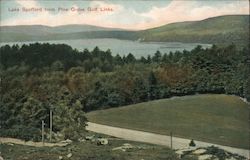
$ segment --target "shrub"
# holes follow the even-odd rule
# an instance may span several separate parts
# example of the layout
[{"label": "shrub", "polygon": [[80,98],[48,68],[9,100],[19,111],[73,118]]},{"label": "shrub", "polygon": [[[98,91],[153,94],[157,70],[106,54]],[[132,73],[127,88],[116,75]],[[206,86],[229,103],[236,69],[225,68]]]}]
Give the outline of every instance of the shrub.
[{"label": "shrub", "polygon": [[22,139],[26,141],[31,140],[35,141],[39,141],[41,138],[41,134],[39,129],[33,127],[29,127],[23,126],[17,125],[19,126],[13,126],[13,128],[5,129],[1,129],[0,132],[0,136],[3,137],[9,137]]},{"label": "shrub", "polygon": [[192,139],[189,144],[189,146],[195,147],[197,145],[193,142],[195,141]]}]

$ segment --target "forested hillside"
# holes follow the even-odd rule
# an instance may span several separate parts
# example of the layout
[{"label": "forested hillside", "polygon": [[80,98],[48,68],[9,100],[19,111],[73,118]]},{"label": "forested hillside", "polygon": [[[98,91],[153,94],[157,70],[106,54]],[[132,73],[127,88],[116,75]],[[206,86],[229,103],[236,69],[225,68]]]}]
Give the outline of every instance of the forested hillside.
[{"label": "forested hillside", "polygon": [[47,124],[49,120],[49,109],[53,110],[54,116],[54,131],[59,131],[63,133],[65,138],[72,137],[85,121],[84,112],[100,109],[121,106],[175,96],[190,95],[200,93],[216,93],[233,94],[250,99],[249,86],[249,68],[250,57],[248,48],[238,50],[235,45],[220,48],[215,45],[208,49],[203,49],[200,45],[191,51],[187,51],[165,54],[158,51],[151,57],[149,56],[136,59],[132,54],[122,57],[118,55],[113,57],[110,50],[102,51],[97,47],[92,51],[85,50],[81,51],[76,50],[64,44],[44,44],[34,43],[34,44],[18,46],[17,45],[11,46],[7,45],[0,48],[1,58],[0,72],[1,76],[1,95],[0,118],[1,136],[6,135],[14,137],[19,137],[28,139],[32,138],[37,139],[40,131],[41,120],[45,119]]},{"label": "forested hillside", "polygon": [[209,43],[214,44],[214,43],[223,45],[233,43],[240,45],[248,45],[249,37],[249,15],[230,15],[224,16],[214,17],[199,21],[181,22],[177,23],[169,24],[155,28],[146,30],[140,32],[140,38],[144,41],[165,41],[170,42],[174,41],[181,42],[192,42]]}]

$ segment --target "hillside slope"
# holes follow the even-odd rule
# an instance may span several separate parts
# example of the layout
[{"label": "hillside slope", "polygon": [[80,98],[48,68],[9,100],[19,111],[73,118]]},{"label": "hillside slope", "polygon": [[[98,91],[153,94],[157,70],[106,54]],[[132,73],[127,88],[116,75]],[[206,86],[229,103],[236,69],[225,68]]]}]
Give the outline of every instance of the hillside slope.
[{"label": "hillside slope", "polygon": [[224,95],[198,95],[194,96],[189,96],[152,101],[118,108],[96,111],[88,113],[87,117],[90,122],[138,130],[152,132],[169,135],[172,130],[174,136],[200,140],[219,144],[245,148],[249,148],[248,140],[249,138],[249,126],[248,122],[249,118],[249,106],[237,97]]},{"label": "hillside slope", "polygon": [[98,37],[102,38],[102,34],[104,33],[110,35],[110,32],[119,32],[123,31],[122,29],[101,27],[89,25],[71,24],[73,25],[65,25],[52,27],[48,26],[40,25],[29,25],[7,26],[0,26],[1,32],[0,42],[6,42],[27,41],[36,41],[51,40],[55,40],[59,39],[61,40],[71,38],[69,39],[90,38],[88,37],[93,38]]},{"label": "hillside slope", "polygon": [[100,31],[119,30],[121,30],[122,29],[110,28],[101,27],[90,25],[72,24],[70,25],[63,25],[51,27],[52,26],[38,25],[27,25],[9,26],[1,26],[1,32],[6,33],[4,32],[11,33],[20,33],[32,35],[40,35],[48,33],[52,34],[59,33],[70,33],[81,32]]},{"label": "hillside slope", "polygon": [[219,44],[228,43],[234,43],[238,44],[243,43],[247,43],[249,39],[249,15],[231,15],[227,16],[222,16],[205,19],[205,20],[189,22],[183,22],[170,24],[155,28],[142,31],[140,33],[141,40],[146,41],[170,41],[189,42],[212,43],[221,43]]},{"label": "hillside slope", "polygon": [[125,30],[114,28],[108,28],[86,25],[68,25],[52,27],[39,25],[21,26],[1,26],[1,37],[0,42],[30,41],[55,40],[75,39],[94,38],[112,38],[134,40],[146,41],[165,42],[185,42],[217,44],[229,44],[234,43],[243,46],[247,45],[249,41],[249,15],[230,15],[228,16],[222,16],[205,19],[205,20],[189,22],[180,22],[166,25],[146,30],[138,31],[133,31]]}]

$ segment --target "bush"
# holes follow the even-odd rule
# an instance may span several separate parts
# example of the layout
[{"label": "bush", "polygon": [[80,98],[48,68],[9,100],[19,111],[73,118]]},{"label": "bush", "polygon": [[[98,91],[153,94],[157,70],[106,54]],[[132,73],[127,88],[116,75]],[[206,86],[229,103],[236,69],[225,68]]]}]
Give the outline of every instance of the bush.
[{"label": "bush", "polygon": [[35,141],[39,141],[41,138],[41,134],[39,129],[33,127],[19,126],[13,126],[13,128],[5,129],[1,129],[0,132],[0,136],[2,137],[6,137],[17,138],[22,139],[26,141],[30,140]]},{"label": "bush", "polygon": [[192,139],[189,144],[189,146],[194,147],[197,145],[195,144],[193,139]]}]

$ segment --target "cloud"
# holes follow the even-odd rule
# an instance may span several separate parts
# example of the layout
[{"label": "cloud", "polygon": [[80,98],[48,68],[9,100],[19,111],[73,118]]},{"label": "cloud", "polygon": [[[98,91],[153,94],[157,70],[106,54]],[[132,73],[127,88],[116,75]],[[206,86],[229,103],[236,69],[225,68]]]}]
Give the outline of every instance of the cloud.
[{"label": "cloud", "polygon": [[[187,21],[200,20],[207,18],[221,15],[238,14],[249,14],[249,3],[247,0],[229,1],[222,1],[218,4],[213,4],[213,0],[210,4],[201,5],[199,1],[176,0],[172,0],[170,4],[160,7],[153,6],[150,11],[142,12],[138,13],[133,7],[126,8],[120,4],[113,4],[112,1],[90,1],[89,6],[85,6],[73,5],[68,8],[84,8],[91,7],[92,9],[98,7],[112,8],[114,12],[78,12],[74,11],[64,12],[59,12],[53,13],[44,11],[39,13],[22,13],[13,19],[7,19],[2,21],[2,25],[21,25],[40,24],[52,26],[70,24],[87,24],[99,26],[116,28],[135,29],[143,29],[155,27],[170,23],[183,21]],[[35,0],[15,0],[20,6],[28,8],[38,8],[43,7]],[[57,5],[59,4],[55,4],[55,8],[57,9]]]},{"label": "cloud", "polygon": [[29,8],[36,7],[37,8],[41,6],[36,2],[38,1],[32,0],[17,0],[16,3],[23,7]]}]

